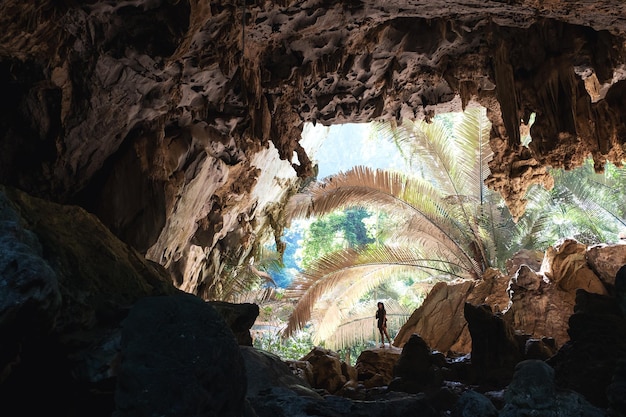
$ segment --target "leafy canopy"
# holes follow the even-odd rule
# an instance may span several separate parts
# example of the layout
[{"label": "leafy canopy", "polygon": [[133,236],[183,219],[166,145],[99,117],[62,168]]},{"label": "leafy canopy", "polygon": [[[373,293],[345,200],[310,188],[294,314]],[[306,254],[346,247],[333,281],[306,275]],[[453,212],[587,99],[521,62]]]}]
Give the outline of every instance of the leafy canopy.
[{"label": "leafy canopy", "polygon": [[[414,175],[359,166],[312,184],[290,200],[286,212],[289,219],[323,216],[341,209],[360,207],[373,211],[384,211],[394,220],[384,241],[329,253],[314,262],[296,278],[285,295],[298,301],[283,335],[288,336],[308,323],[317,304],[321,304],[325,313],[317,324],[321,327],[336,328],[347,315],[352,305],[367,292],[400,273],[411,273],[419,277],[429,277],[435,275],[479,278],[484,270],[497,262],[497,242],[507,240],[494,238],[506,209],[497,206],[482,183],[489,172],[486,163],[492,155],[487,145],[490,126],[483,109],[467,110],[453,128],[446,120],[435,119],[435,123],[415,122],[393,127],[387,124],[376,125],[376,132],[387,135],[401,147],[412,164],[418,167]],[[327,329],[318,333],[329,334]]]}]

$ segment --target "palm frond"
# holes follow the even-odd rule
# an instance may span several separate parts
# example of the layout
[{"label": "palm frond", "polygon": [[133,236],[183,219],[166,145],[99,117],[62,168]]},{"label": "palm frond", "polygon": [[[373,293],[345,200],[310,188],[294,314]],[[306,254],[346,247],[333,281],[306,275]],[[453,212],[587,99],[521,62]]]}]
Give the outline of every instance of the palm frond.
[{"label": "palm frond", "polygon": [[[456,253],[459,259],[465,258],[467,265],[475,265],[473,257],[454,235],[462,234],[469,236],[473,234],[472,228],[462,226],[469,224],[456,221],[456,213],[453,215],[448,212],[451,206],[440,198],[440,191],[431,183],[419,178],[407,178],[404,174],[382,170],[375,170],[367,167],[359,166],[349,171],[329,177],[319,183],[313,184],[302,194],[294,196],[288,204],[284,214],[289,218],[293,218],[324,215],[347,207],[365,207],[375,210],[382,210],[398,217],[402,216],[412,222],[410,226],[419,226],[419,229],[411,229],[428,235],[452,252]],[[474,271],[480,274],[480,267]]]},{"label": "palm frond", "polygon": [[381,300],[373,300],[363,303],[356,304],[344,317],[340,325],[338,326],[323,339],[327,347],[337,350],[353,345],[355,342],[372,340],[376,340],[378,332],[375,317],[376,305],[378,301],[383,301],[387,312],[388,322],[388,326],[392,332],[402,326],[410,316],[411,312],[405,307],[401,305],[394,299],[383,299]]},{"label": "palm frond", "polygon": [[462,266],[443,260],[423,257],[421,253],[411,248],[402,247],[374,246],[359,250],[353,249],[347,249],[329,254],[319,259],[306,271],[294,279],[293,283],[285,292],[285,297],[298,300],[293,312],[283,333],[284,337],[288,337],[295,331],[304,327],[310,320],[314,306],[324,295],[331,292],[339,285],[344,285],[348,281],[355,281],[368,276],[368,272],[380,270],[381,266],[392,268],[409,267],[430,270],[435,272],[458,275],[453,272],[457,270],[462,270]]},{"label": "palm frond", "polygon": [[403,174],[380,170],[376,170],[362,166],[358,166],[346,172],[342,172],[324,179],[319,182],[313,183],[302,192],[293,196],[288,202],[285,209],[285,216],[287,220],[320,216],[349,207],[379,208],[384,207],[388,208],[391,213],[397,210],[402,210],[402,206],[407,206],[399,198],[406,184],[406,179]]}]

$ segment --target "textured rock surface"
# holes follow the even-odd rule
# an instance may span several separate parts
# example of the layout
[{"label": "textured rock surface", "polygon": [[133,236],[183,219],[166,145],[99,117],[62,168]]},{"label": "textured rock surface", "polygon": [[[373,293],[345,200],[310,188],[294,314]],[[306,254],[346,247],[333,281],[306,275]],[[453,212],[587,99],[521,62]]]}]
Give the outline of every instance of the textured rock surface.
[{"label": "textured rock surface", "polygon": [[[64,206],[31,197],[15,190],[0,186],[0,368],[0,401],[3,405],[3,414],[19,410],[19,414],[39,414],[44,406],[47,412],[60,415],[111,415],[118,353],[120,342],[119,324],[135,301],[145,296],[177,293],[165,270],[159,265],[146,260],[136,251],[116,238],[97,218],[78,207]],[[25,392],[39,392],[37,401],[23,401]]]},{"label": "textured rock surface", "polygon": [[208,302],[213,308],[217,310],[220,315],[234,334],[238,344],[240,345],[253,346],[252,338],[250,330],[259,314],[259,307],[257,304],[247,303],[236,304],[217,301]]},{"label": "textured rock surface", "polygon": [[586,253],[587,261],[590,267],[601,280],[605,284],[611,287],[615,284],[616,275],[619,269],[626,264],[626,244],[610,245],[602,244],[604,245],[595,245],[588,248]]},{"label": "textured rock surface", "polygon": [[115,395],[116,408],[113,417],[168,416],[239,416],[243,414],[247,389],[246,371],[243,358],[234,336],[218,312],[204,301],[194,296],[185,294],[176,296],[146,297],[136,303],[123,323],[120,362]]},{"label": "textured rock surface", "polygon": [[562,387],[571,389],[585,396],[588,401],[597,406],[606,407],[608,403],[607,388],[615,376],[619,377],[619,364],[626,359],[626,321],[616,298],[611,296],[590,293],[580,289],[576,295],[575,313],[569,318],[569,327],[570,341],[563,346],[556,355],[547,362],[555,369],[555,376],[557,384]]},{"label": "textured rock surface", "polygon": [[380,348],[365,350],[358,357],[355,365],[358,375],[358,379],[363,382],[367,388],[378,386],[388,385],[393,378],[393,370],[401,354],[401,350],[393,347],[391,348]]},{"label": "textured rock surface", "polygon": [[[216,281],[224,268],[242,263],[271,226],[278,229],[280,202],[298,182],[314,173],[310,158],[298,141],[304,122],[334,123],[407,118],[428,118],[438,112],[462,109],[465,104],[478,103],[486,107],[493,125],[491,145],[495,153],[487,185],[503,194],[514,216],[524,212],[524,191],[533,183],[552,185],[544,166],[573,168],[591,153],[599,170],[606,160],[618,161],[624,157],[625,124],[623,96],[626,85],[626,6],[621,0],[573,1],[432,0],[427,2],[359,1],[222,2],[146,0],[112,3],[107,1],[73,2],[7,0],[0,3],[0,86],[4,92],[0,123],[0,183],[15,185],[34,194],[62,202],[77,202],[98,215],[118,236],[169,269],[180,289],[209,297],[219,291]],[[535,112],[531,146],[521,147],[519,127]]]},{"label": "textured rock surface", "polygon": [[545,416],[562,415],[584,417],[602,417],[606,415],[604,411],[594,406],[578,393],[561,389],[555,385],[554,370],[543,361],[533,360],[526,360],[516,365],[513,379],[506,390],[505,395],[506,404],[499,414],[500,417],[520,417],[530,415],[541,415]]},{"label": "textured rock surface", "polygon": [[427,343],[433,349],[446,354],[450,352],[467,353],[471,351],[471,338],[464,315],[464,303],[469,302],[475,305],[490,304],[496,312],[506,310],[510,302],[507,292],[509,277],[505,276],[494,270],[489,270],[480,281],[465,281],[448,284],[444,282],[437,283],[429,293],[421,306],[410,317],[400,330],[394,340],[394,345],[402,347],[414,333],[420,335]]},{"label": "textured rock surface", "polygon": [[[496,270],[488,270],[481,281],[466,281],[449,284],[442,282],[435,285],[422,304],[405,323],[394,340],[394,344],[401,347],[413,333],[419,334],[434,349],[444,353],[452,352],[467,353],[472,349],[472,339],[469,333],[467,323],[463,316],[465,302],[476,306],[483,304],[490,306],[494,313],[502,313],[503,320],[519,333],[538,340],[547,337],[554,339],[556,349],[569,340],[568,321],[574,310],[576,291],[580,289],[597,294],[607,294],[606,284],[612,286],[616,278],[601,280],[593,270],[605,271],[604,276],[618,269],[607,260],[614,255],[619,265],[623,245],[607,245],[590,248],[572,239],[565,239],[547,249],[541,262],[537,262],[538,253],[520,253],[508,263],[509,272],[519,268],[509,276],[501,274]],[[543,355],[551,350],[552,346],[544,346],[535,353]],[[532,350],[538,346],[528,346]]]},{"label": "textured rock surface", "polygon": [[344,386],[348,379],[342,372],[342,363],[337,353],[330,350],[318,347],[314,347],[312,351],[305,355],[301,360],[311,364],[311,385],[315,388],[324,390],[329,393],[335,393]]}]

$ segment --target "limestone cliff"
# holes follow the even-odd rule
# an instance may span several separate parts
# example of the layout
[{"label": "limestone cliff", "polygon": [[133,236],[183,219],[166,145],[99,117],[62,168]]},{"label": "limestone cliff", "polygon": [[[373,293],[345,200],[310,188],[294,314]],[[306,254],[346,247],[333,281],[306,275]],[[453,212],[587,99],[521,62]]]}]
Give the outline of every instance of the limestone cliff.
[{"label": "limestone cliff", "polygon": [[[626,5],[620,0],[469,0],[391,1],[387,0],[295,1],[95,0],[84,2],[41,0],[30,2],[5,0],[0,5],[0,87],[4,94],[0,114],[0,183],[16,186],[32,194],[62,203],[77,203],[98,215],[114,233],[171,272],[179,289],[209,297],[219,292],[219,278],[224,269],[245,263],[259,241],[279,225],[281,202],[315,171],[310,158],[298,141],[305,122],[325,124],[422,118],[476,104],[486,106],[492,123],[491,145],[495,152],[488,185],[502,194],[515,217],[524,212],[524,192],[533,182],[551,186],[545,166],[572,168],[592,154],[599,170],[607,160],[618,162],[624,158],[626,107],[622,98],[626,88]],[[520,128],[536,113],[531,145],[520,145]]]}]

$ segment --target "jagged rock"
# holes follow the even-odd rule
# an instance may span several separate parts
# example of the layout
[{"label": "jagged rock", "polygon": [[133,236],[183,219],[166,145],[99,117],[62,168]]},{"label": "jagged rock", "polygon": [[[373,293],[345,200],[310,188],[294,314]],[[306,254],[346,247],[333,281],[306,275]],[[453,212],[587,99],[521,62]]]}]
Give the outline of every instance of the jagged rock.
[{"label": "jagged rock", "polygon": [[348,380],[342,371],[342,364],[338,354],[328,349],[318,347],[314,347],[308,354],[303,357],[300,361],[305,361],[310,363],[312,376],[311,384],[314,388],[323,389],[330,393],[336,393]]},{"label": "jagged rock", "polygon": [[[394,378],[389,384],[389,390],[416,393],[436,390],[443,384],[443,377],[440,368],[442,362],[437,356],[432,354],[431,350],[424,340],[418,334],[413,334],[402,348],[402,352],[398,360],[393,369]],[[445,365],[445,358],[443,362]]]},{"label": "jagged rock", "polygon": [[239,345],[253,346],[252,337],[250,333],[250,330],[259,314],[259,307],[257,304],[245,303],[236,304],[232,303],[217,301],[210,301],[209,304],[219,312],[233,332]]},{"label": "jagged rock", "polygon": [[[547,250],[539,268],[534,257],[539,254],[520,253],[508,266],[520,265],[510,278],[496,270],[487,270],[482,280],[448,284],[441,282],[435,285],[422,304],[410,317],[395,338],[394,345],[403,346],[412,332],[419,334],[433,349],[445,352],[468,353],[471,349],[471,339],[461,308],[466,302],[475,305],[488,304],[493,311],[503,313],[502,317],[512,328],[533,339],[554,339],[557,349],[569,340],[566,323],[573,312],[576,289],[580,288],[604,295],[608,291],[586,262],[586,246],[572,239],[565,239]],[[543,358],[555,349],[546,345],[540,354]],[[532,259],[533,268],[523,261],[528,258]]]},{"label": "jagged rock", "polygon": [[504,314],[504,319],[515,329],[534,338],[552,337],[555,341],[558,348],[568,341],[570,336],[567,331],[567,323],[574,309],[574,305],[577,288],[600,294],[606,294],[607,290],[600,280],[592,271],[586,262],[586,246],[572,239],[565,239],[550,247],[546,251],[540,272],[536,272],[522,265],[511,280],[509,290],[511,304]]},{"label": "jagged rock", "polygon": [[587,249],[586,254],[587,261],[590,267],[603,283],[612,286],[615,282],[615,278],[618,271],[622,266],[626,264],[626,244],[622,244],[608,245],[604,244],[591,246]]},{"label": "jagged rock", "polygon": [[524,348],[524,358],[529,359],[545,360],[553,356],[558,351],[555,340],[552,338],[544,337],[540,339],[533,338],[529,338],[525,343]]},{"label": "jagged rock", "polygon": [[507,275],[512,276],[519,270],[520,266],[525,265],[529,268],[534,271],[539,272],[543,261],[544,256],[544,252],[537,250],[522,249],[515,254],[514,254],[512,258],[506,261],[506,269]]},{"label": "jagged rock", "polygon": [[439,282],[433,287],[420,307],[413,312],[411,316],[399,331],[394,340],[394,345],[401,347],[408,341],[412,334],[418,334],[435,350],[446,353],[453,349],[459,352],[470,351],[471,341],[466,329],[466,324],[462,317],[462,308],[470,292],[477,283],[473,281],[464,281],[456,284],[448,284],[444,282]]},{"label": "jagged rock", "polygon": [[399,331],[394,340],[395,345],[401,347],[406,343],[412,334],[419,334],[432,349],[442,352],[467,353],[471,352],[471,339],[463,313],[463,308],[465,301],[474,304],[490,304],[494,310],[499,311],[506,309],[510,302],[507,290],[509,278],[494,269],[490,269],[485,272],[483,279],[478,281],[465,281],[449,284],[442,282],[435,284],[420,307],[415,311]]},{"label": "jagged rock", "polygon": [[587,402],[579,393],[558,389],[554,382],[554,370],[542,360],[526,360],[519,363],[515,368],[515,373],[511,382],[505,392],[506,404],[499,414],[500,417],[519,417],[531,415],[540,416],[556,416],[560,415],[584,417],[603,417],[606,413]]},{"label": "jagged rock", "polygon": [[[64,206],[29,196],[17,190],[0,186],[0,271],[0,332],[0,401],[6,409],[19,409],[22,414],[37,414],[44,403],[48,412],[61,415],[71,415],[71,411],[84,415],[110,415],[114,408],[113,396],[120,339],[119,326],[133,304],[142,297],[176,293],[167,273],[160,265],[147,261],[133,249],[118,239],[94,216],[75,206]],[[38,391],[38,401],[23,402],[23,392]]]},{"label": "jagged rock", "polygon": [[581,394],[594,405],[607,408],[607,397],[606,390],[620,361],[626,359],[626,322],[617,301],[614,297],[590,293],[581,289],[576,292],[576,305],[574,313],[569,320],[569,328],[570,340],[559,349],[558,353],[547,361],[555,370],[556,382],[558,386],[571,389]]},{"label": "jagged rock", "polygon": [[356,361],[355,368],[358,374],[359,381],[362,381],[367,388],[378,386],[388,386],[393,378],[393,370],[401,354],[401,350],[392,346],[391,348],[383,348],[369,349],[362,351]]},{"label": "jagged rock", "polygon": [[[36,6],[27,2],[7,0],[0,4],[0,51],[0,83],[6,99],[1,116],[0,183],[15,185],[36,195],[62,202],[78,202],[98,215],[115,234],[170,270],[182,290],[205,296],[219,289],[220,272],[228,265],[242,265],[267,229],[280,228],[276,221],[286,195],[314,175],[313,159],[298,141],[305,121],[326,124],[377,120],[430,119],[435,113],[454,111],[478,104],[485,106],[492,124],[490,143],[494,153],[487,185],[502,194],[515,218],[524,213],[526,189],[535,183],[550,187],[553,181],[545,167],[573,169],[591,154],[599,171],[606,161],[623,161],[623,107],[626,24],[622,0],[550,2],[481,0],[412,2],[402,6],[379,0],[320,3],[298,0],[287,2],[210,3],[144,0],[115,4],[103,1],[61,3],[45,0]],[[527,126],[532,113],[537,117],[531,128],[533,140],[527,147],[520,144],[520,126]]]},{"label": "jagged rock", "polygon": [[14,367],[19,366],[22,345],[35,343],[53,331],[55,321],[60,312],[62,300],[57,275],[50,265],[43,257],[43,248],[36,234],[24,227],[22,218],[0,187],[0,272],[0,329],[2,336],[0,343],[0,385],[12,372]]},{"label": "jagged rock", "polygon": [[498,417],[498,411],[491,401],[485,396],[472,390],[466,390],[460,397],[456,405],[451,414],[452,417]]},{"label": "jagged rock", "polygon": [[523,359],[523,352],[513,329],[502,318],[500,314],[494,314],[488,305],[475,306],[465,303],[464,313],[472,339],[471,363],[474,374],[477,381],[500,384],[509,380],[517,363]]},{"label": "jagged rock", "polygon": [[601,294],[607,294],[606,288],[594,272],[592,271],[587,262],[587,246],[573,239],[564,239],[547,248],[542,265],[541,270],[542,274],[565,291],[574,292],[579,288],[583,288],[590,292]]},{"label": "jagged rock", "polygon": [[122,325],[121,358],[115,395],[116,408],[113,417],[131,416],[135,417],[160,415],[171,416],[239,416],[243,414],[247,387],[246,371],[243,358],[234,336],[219,313],[208,304],[193,295],[146,297],[136,303]]},{"label": "jagged rock", "polygon": [[306,380],[294,374],[288,364],[279,357],[273,354],[248,346],[239,346],[245,363],[247,386],[247,391],[246,395],[248,399],[256,397],[262,396],[268,391],[274,388],[285,388],[293,391],[298,394],[321,400],[322,398],[309,384]]},{"label": "jagged rock", "polygon": [[293,374],[299,377],[305,381],[310,385],[314,385],[313,370],[311,363],[307,361],[301,360],[284,360]]}]

